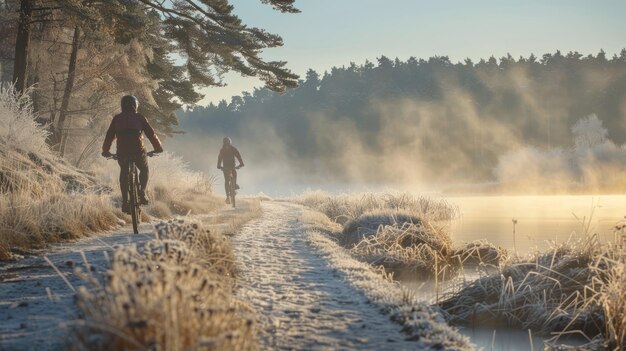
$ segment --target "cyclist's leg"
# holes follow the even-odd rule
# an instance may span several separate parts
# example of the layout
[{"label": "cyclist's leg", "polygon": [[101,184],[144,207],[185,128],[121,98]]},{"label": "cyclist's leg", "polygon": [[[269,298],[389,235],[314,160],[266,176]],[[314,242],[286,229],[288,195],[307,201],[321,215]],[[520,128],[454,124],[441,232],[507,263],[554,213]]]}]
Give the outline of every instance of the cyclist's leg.
[{"label": "cyclist's leg", "polygon": [[128,160],[118,159],[118,163],[120,167],[120,175],[119,180],[120,184],[120,188],[122,196],[122,202],[123,206],[122,207],[124,211],[128,205],[128,193],[129,189],[128,188]]},{"label": "cyclist's leg", "polygon": [[234,185],[235,183],[235,189],[239,189],[239,187],[237,181],[237,170],[235,169],[232,170]]},{"label": "cyclist's leg", "polygon": [[149,168],[148,166],[147,155],[145,154],[140,155],[135,161],[137,167],[139,171],[139,181],[141,188],[140,190],[144,190],[147,188],[147,184],[149,179]]},{"label": "cyclist's leg", "polygon": [[147,185],[149,177],[149,170],[147,158],[147,154],[142,154],[135,159],[135,163],[139,171],[139,175],[138,176],[140,185],[139,194],[140,199],[142,204],[147,204],[149,200],[145,193],[146,188],[147,190]]},{"label": "cyclist's leg", "polygon": [[229,179],[230,181],[229,174],[229,170],[225,169],[223,169],[224,181],[225,192],[228,197],[229,185]]},{"label": "cyclist's leg", "polygon": [[229,190],[230,182],[230,170],[228,169],[223,169],[224,179],[225,193],[227,198],[226,201],[227,203],[231,202],[229,200],[229,194],[230,188]]}]

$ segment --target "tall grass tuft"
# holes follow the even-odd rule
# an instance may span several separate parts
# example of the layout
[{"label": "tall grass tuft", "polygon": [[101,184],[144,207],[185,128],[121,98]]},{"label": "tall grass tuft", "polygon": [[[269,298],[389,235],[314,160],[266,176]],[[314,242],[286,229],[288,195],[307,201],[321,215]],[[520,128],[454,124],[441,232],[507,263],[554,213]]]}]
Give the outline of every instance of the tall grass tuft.
[{"label": "tall grass tuft", "polygon": [[86,317],[83,327],[77,331],[76,338],[80,348],[95,350],[148,349],[165,350],[193,350],[197,349],[220,350],[253,350],[258,348],[255,332],[254,316],[248,306],[236,299],[233,295],[235,269],[233,252],[229,242],[224,235],[207,231],[198,224],[184,220],[174,220],[156,225],[153,239],[140,248],[133,246],[117,249],[113,254],[111,265],[106,281],[102,283],[85,272],[77,272],[93,285],[93,289],[80,288],[77,295],[78,305]]},{"label": "tall grass tuft", "polygon": [[77,238],[96,231],[111,229],[117,225],[122,214],[112,206],[110,198],[100,196],[106,189],[99,185],[91,174],[73,167],[61,159],[54,157],[46,145],[47,130],[37,124],[33,115],[30,102],[25,94],[18,97],[10,88],[6,90],[0,90],[0,259],[4,260],[14,258],[16,253],[44,247],[47,243]]},{"label": "tall grass tuft", "polygon": [[34,118],[30,90],[22,94],[18,94],[11,83],[3,87],[0,87],[0,140],[3,140],[6,145],[29,152],[36,153],[41,153],[49,157],[49,150],[46,141],[49,134],[46,128],[42,128]]},{"label": "tall grass tuft", "polygon": [[560,338],[571,334],[582,335],[592,341],[584,348],[618,350],[626,348],[625,330],[626,320],[626,276],[624,268],[624,255],[611,243],[602,245],[594,234],[581,239],[554,246],[548,252],[536,253],[526,258],[516,257],[508,261],[498,272],[481,278],[454,292],[438,305],[448,314],[451,323],[479,327],[498,327],[507,326],[530,330],[545,335],[557,335],[550,341],[557,345]]},{"label": "tall grass tuft", "polygon": [[[213,193],[214,186],[216,179],[201,172],[192,170],[189,166],[181,157],[169,152],[165,152],[148,159],[150,172],[147,194],[150,199],[150,204],[144,208],[148,215],[161,219],[167,219],[174,215],[201,214],[208,213],[223,205],[223,199],[219,199]],[[97,174],[99,181],[113,190],[114,199],[117,206],[121,206],[121,198],[118,181],[119,169],[116,163],[100,160],[92,164],[93,171]]]},{"label": "tall grass tuft", "polygon": [[425,218],[436,221],[454,219],[458,214],[458,208],[443,200],[433,199],[426,197],[416,197],[407,193],[365,193],[339,194],[335,195],[320,191],[308,191],[300,195],[294,196],[291,200],[314,209],[325,214],[332,220],[340,224],[356,219],[367,212],[378,211],[403,211],[419,218]]},{"label": "tall grass tuft", "polygon": [[405,193],[375,193],[331,195],[327,193],[310,191],[296,197],[291,200],[310,207],[327,215],[330,219],[343,226],[342,234],[335,234],[335,239],[360,259],[369,263],[383,266],[390,271],[412,271],[418,273],[417,277],[443,279],[452,278],[459,272],[462,265],[477,265],[482,264],[497,265],[508,256],[504,250],[484,242],[475,242],[459,248],[454,248],[449,231],[449,223],[458,216],[458,208],[442,199],[433,199],[426,197],[418,197]]},{"label": "tall grass tuft", "polygon": [[401,222],[389,225],[381,226],[375,234],[367,236],[351,248],[351,252],[357,256],[372,264],[381,265],[393,271],[408,270],[415,271],[421,276],[437,276],[443,274],[445,269],[449,273],[457,268],[458,260],[452,260],[452,243],[447,233],[440,228],[422,224],[421,222],[416,223]]}]

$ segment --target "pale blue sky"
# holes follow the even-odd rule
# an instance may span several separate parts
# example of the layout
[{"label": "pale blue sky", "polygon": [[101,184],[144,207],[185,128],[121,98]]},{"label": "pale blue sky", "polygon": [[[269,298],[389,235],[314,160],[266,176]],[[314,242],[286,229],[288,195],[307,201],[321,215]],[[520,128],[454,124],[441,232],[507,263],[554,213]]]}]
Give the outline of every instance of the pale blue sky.
[{"label": "pale blue sky", "polygon": [[[282,14],[256,0],[232,0],[236,12],[246,24],[262,28],[283,36],[284,47],[266,50],[262,57],[272,60],[286,60],[290,69],[303,76],[309,67],[322,72],[334,66],[343,66],[352,62],[361,63],[368,59],[372,61],[381,55],[404,60],[411,56],[426,58],[435,55],[448,55],[454,63],[468,57],[474,60],[491,56],[500,57],[510,53],[517,58],[534,53],[538,56],[558,49],[563,52],[578,51],[584,54],[596,53],[603,48],[610,56],[626,47],[626,0],[518,0],[436,0],[431,1],[411,0],[296,0],[297,7],[303,11],[299,14]],[[255,78],[243,78],[236,74],[229,74],[225,76],[226,87],[205,89],[206,96],[202,104],[223,99],[230,101],[231,96],[261,85]]]}]

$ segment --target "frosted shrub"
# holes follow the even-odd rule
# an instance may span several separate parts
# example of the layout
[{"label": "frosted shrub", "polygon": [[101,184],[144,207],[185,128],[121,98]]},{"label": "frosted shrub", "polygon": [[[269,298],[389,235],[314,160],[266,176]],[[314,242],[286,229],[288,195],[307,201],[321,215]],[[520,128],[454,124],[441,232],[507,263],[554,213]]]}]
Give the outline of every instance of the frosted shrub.
[{"label": "frosted shrub", "polygon": [[225,235],[209,232],[197,223],[179,220],[158,223],[155,227],[156,239],[146,242],[143,247],[127,246],[116,249],[113,254],[106,281],[102,282],[90,276],[90,272],[76,271],[77,275],[94,285],[92,290],[82,287],[78,290],[77,303],[84,315],[85,323],[75,330],[75,349],[106,350],[258,350],[257,331],[253,312],[233,294],[235,268],[232,248]]},{"label": "frosted shrub", "polygon": [[536,253],[524,258],[515,258],[502,265],[498,271],[470,283],[459,290],[451,292],[449,296],[439,304],[453,324],[466,325],[474,327],[499,327],[506,326],[525,330],[530,329],[535,333],[554,336],[550,342],[558,345],[559,338],[571,334],[585,335],[591,342],[576,349],[591,350],[599,349],[616,350],[626,348],[626,304],[623,298],[626,294],[626,277],[623,259],[618,247],[610,243],[601,244],[594,234],[586,238],[557,245],[546,251]]},{"label": "frosted shrub", "polygon": [[212,189],[213,179],[200,172],[191,170],[188,164],[181,157],[169,152],[165,152],[150,159],[150,184],[152,188],[161,187],[166,188],[175,193],[179,193],[183,191],[190,190],[198,191],[207,194],[211,193]]},{"label": "frosted shrub", "polygon": [[523,190],[532,191],[536,190],[558,192],[587,191],[603,192],[623,189],[626,184],[623,175],[626,170],[623,161],[626,157],[626,145],[619,145],[608,139],[608,132],[596,115],[591,115],[576,122],[572,128],[572,145],[568,148],[559,147],[546,150],[530,146],[517,149],[500,156],[498,164],[493,172],[496,177],[509,191],[513,187]]},{"label": "frosted shrub", "polygon": [[574,144],[577,149],[586,148],[590,148],[605,143],[607,140],[608,134],[608,130],[604,128],[601,120],[594,113],[592,115],[582,118],[576,122],[572,128],[572,132],[574,136]]},{"label": "frosted shrub", "polygon": [[37,152],[35,153],[49,152],[46,142],[49,132],[37,123],[33,114],[32,103],[28,92],[18,96],[11,84],[8,87],[0,90],[0,140],[4,140],[6,144],[26,151]]},{"label": "frosted shrub", "polygon": [[74,167],[51,153],[46,143],[48,133],[45,126],[38,125],[33,115],[31,102],[28,97],[29,91],[19,97],[14,91],[10,84],[7,89],[0,89],[0,260],[16,258],[15,252],[44,247],[50,243],[79,238],[98,231],[112,229],[119,225],[119,217],[123,215],[113,207],[109,197],[101,196],[102,188],[89,173]]},{"label": "frosted shrub", "polygon": [[168,151],[150,159],[151,177],[151,181],[154,186],[166,186],[172,188],[177,188],[181,189],[193,187],[194,183],[197,182],[200,176],[199,172],[194,172],[190,170],[187,163],[180,157]]}]

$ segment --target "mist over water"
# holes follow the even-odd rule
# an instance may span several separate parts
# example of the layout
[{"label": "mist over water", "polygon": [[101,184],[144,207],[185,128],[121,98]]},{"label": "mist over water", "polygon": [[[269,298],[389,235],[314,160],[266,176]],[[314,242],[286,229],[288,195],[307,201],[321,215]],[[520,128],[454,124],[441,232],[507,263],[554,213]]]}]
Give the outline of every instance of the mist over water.
[{"label": "mist over water", "polygon": [[[607,131],[595,114],[578,121],[574,127],[575,133],[571,146],[546,149],[530,146],[522,146],[512,151],[503,152],[492,171],[494,178],[483,181],[460,178],[464,173],[464,165],[451,174],[441,172],[441,176],[424,175],[436,169],[425,164],[419,166],[410,163],[411,155],[389,151],[390,157],[352,153],[342,174],[338,174],[335,167],[318,158],[313,157],[295,162],[290,162],[288,148],[282,143],[274,131],[265,128],[266,133],[264,138],[258,128],[253,134],[234,138],[234,144],[242,154],[246,167],[239,172],[243,194],[255,194],[261,192],[273,196],[284,196],[310,189],[317,189],[332,192],[363,191],[378,191],[390,188],[410,192],[458,194],[563,194],[571,193],[600,194],[623,193],[626,188],[626,147],[607,139]],[[182,155],[192,168],[215,175],[219,181],[222,174],[216,167],[223,134],[198,134],[191,132],[183,136],[167,140],[166,147],[178,154]],[[449,155],[442,152],[441,156],[444,161]],[[412,151],[419,154],[419,148]]]},{"label": "mist over water", "polygon": [[[562,242],[576,236],[597,233],[606,241],[613,235],[611,227],[626,214],[626,197],[620,196],[626,189],[626,55],[625,49],[621,56],[608,59],[602,54],[585,57],[577,53],[544,55],[540,58],[506,58],[453,64],[445,56],[424,60],[393,61],[383,56],[376,65],[369,63],[333,69],[322,75],[310,70],[299,88],[280,95],[263,89],[233,97],[232,101],[186,111],[181,114],[180,127],[187,133],[166,141],[166,147],[183,156],[194,168],[217,176],[217,193],[223,193],[222,173],[215,168],[223,136],[230,136],[242,154],[246,166],[238,173],[243,195],[265,194],[274,197],[283,197],[309,190],[322,190],[333,193],[392,190],[436,197],[445,196],[451,203],[459,206],[461,217],[452,224],[451,233],[455,241],[464,243],[480,238],[522,254],[544,246],[546,240]],[[513,219],[517,220],[515,244],[513,238]],[[584,228],[581,222],[591,218],[591,224]]]},{"label": "mist over water", "polygon": [[[333,181],[333,176],[311,178],[292,168],[281,159],[281,151],[267,155],[260,155],[261,148],[247,142],[235,139],[234,143],[241,152],[246,166],[239,171],[239,181],[243,195],[255,195],[261,193],[274,197],[283,197],[301,193],[307,190],[322,190],[330,193],[399,191],[434,197],[444,197],[452,204],[459,207],[460,217],[451,224],[450,231],[455,243],[470,242],[477,239],[486,239],[491,243],[523,255],[537,249],[548,247],[547,241],[559,243],[597,233],[600,241],[613,240],[613,226],[626,215],[626,196],[606,194],[572,195],[543,195],[532,186],[544,179],[548,183],[551,169],[562,167],[561,171],[576,169],[572,163],[565,162],[554,165],[540,173],[536,173],[542,166],[536,158],[548,157],[537,150],[534,158],[528,158],[523,165],[515,162],[508,167],[519,167],[519,174],[527,183],[518,185],[520,189],[527,185],[531,194],[502,195],[490,189],[488,193],[480,194],[474,188],[474,193],[468,195],[441,192],[444,187],[439,188],[417,185],[365,182]],[[221,136],[199,137],[191,135],[167,141],[167,148],[178,153],[184,153],[193,150],[194,157],[186,156],[192,167],[217,176],[216,193],[223,194],[223,181],[221,172],[216,169],[217,155],[221,146]],[[558,157],[566,158],[577,154],[575,149],[554,151]],[[596,148],[621,154],[621,149],[606,145],[604,140]],[[513,235],[513,219],[517,220],[515,239]],[[531,195],[537,191],[540,195]],[[607,181],[612,176],[607,174]]]},{"label": "mist over water", "polygon": [[510,57],[477,62],[451,63],[446,56],[420,60],[412,58],[405,62],[381,57],[378,62],[331,69],[323,75],[310,70],[300,87],[282,95],[262,89],[236,96],[230,101],[186,111],[181,114],[180,126],[187,134],[174,137],[170,145],[200,170],[211,170],[223,136],[229,135],[245,157],[247,168],[241,171],[247,193],[262,192],[282,194],[318,187],[331,190],[391,187],[409,190],[472,193],[622,193],[626,187],[626,81],[626,49],[621,55],[607,60],[603,52],[585,57],[577,53],[543,55],[539,60],[533,56],[516,60]]}]

